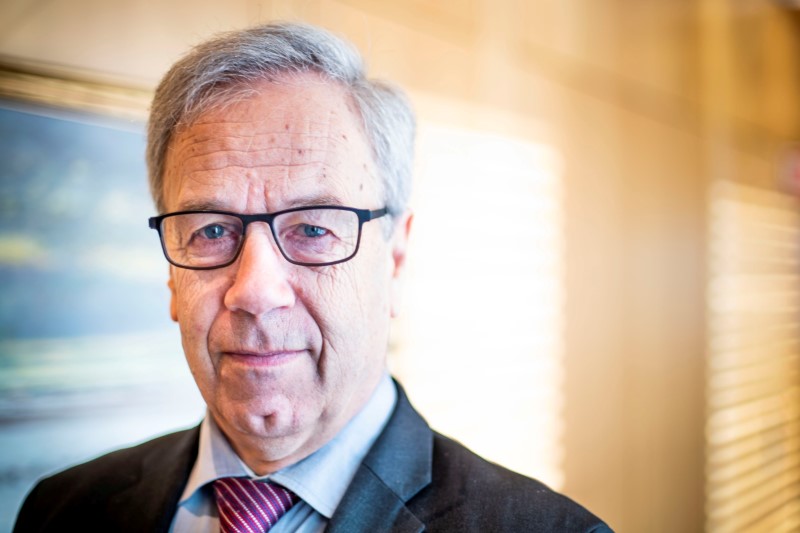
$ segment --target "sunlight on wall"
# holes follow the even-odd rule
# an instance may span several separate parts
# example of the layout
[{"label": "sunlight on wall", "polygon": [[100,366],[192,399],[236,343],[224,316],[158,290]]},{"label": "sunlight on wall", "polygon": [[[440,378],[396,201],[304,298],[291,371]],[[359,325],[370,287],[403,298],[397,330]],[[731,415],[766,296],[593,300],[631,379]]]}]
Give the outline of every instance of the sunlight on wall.
[{"label": "sunlight on wall", "polygon": [[559,155],[550,147],[490,133],[421,124],[418,143],[418,165],[412,206],[415,212],[404,306],[394,332],[392,368],[430,424],[436,429],[463,442],[479,454],[515,470],[536,477],[558,489],[563,483],[561,467],[562,383],[562,222]]}]

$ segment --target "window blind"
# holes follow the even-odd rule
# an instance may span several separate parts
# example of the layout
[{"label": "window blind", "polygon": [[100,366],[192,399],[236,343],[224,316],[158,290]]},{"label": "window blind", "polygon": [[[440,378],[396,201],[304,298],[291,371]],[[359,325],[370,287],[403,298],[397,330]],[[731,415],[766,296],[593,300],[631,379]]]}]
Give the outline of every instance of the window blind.
[{"label": "window blind", "polygon": [[798,301],[800,294],[800,219],[795,198],[782,193],[723,180],[713,188],[711,198],[709,312],[709,349],[707,383],[706,510],[708,532],[800,531],[800,317]]}]

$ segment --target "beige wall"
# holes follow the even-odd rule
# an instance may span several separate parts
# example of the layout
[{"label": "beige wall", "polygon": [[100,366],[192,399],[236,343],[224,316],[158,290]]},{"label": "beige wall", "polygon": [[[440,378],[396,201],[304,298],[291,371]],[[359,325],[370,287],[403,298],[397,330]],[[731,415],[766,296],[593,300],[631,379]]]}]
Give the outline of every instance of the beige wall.
[{"label": "beige wall", "polygon": [[[765,0],[736,4],[713,0],[697,2],[544,0],[539,2],[471,0],[457,2],[344,0],[189,2],[54,0],[45,3],[11,0],[0,5],[0,53],[13,61],[32,62],[94,78],[151,88],[165,68],[190,45],[212,32],[269,19],[300,19],[323,25],[348,36],[364,51],[374,74],[397,81],[417,98],[423,118],[484,127],[552,142],[564,156],[566,257],[564,458],[565,491],[608,520],[619,531],[699,531],[703,528],[705,321],[708,183],[726,169],[737,168],[738,153],[769,161],[777,144],[800,137],[800,15]],[[499,121],[455,115],[427,102],[442,98],[501,112]],[[770,184],[769,164],[743,179]]]}]

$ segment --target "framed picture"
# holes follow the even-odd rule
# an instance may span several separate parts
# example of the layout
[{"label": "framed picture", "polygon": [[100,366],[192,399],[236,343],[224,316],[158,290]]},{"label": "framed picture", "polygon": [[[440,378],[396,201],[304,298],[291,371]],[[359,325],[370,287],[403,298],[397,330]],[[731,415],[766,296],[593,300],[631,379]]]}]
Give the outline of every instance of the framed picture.
[{"label": "framed picture", "polygon": [[183,359],[178,329],[168,313],[167,264],[162,255],[156,233],[147,227],[147,217],[155,213],[148,190],[144,157],[147,92],[76,81],[0,66],[0,329],[0,530],[10,530],[20,503],[38,477],[121,446],[198,422],[205,409]]}]

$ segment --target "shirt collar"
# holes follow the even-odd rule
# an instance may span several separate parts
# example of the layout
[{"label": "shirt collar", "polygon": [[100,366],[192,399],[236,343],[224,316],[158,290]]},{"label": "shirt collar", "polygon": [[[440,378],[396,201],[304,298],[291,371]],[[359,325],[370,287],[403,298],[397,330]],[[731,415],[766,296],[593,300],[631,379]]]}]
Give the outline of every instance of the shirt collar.
[{"label": "shirt collar", "polygon": [[330,519],[364,458],[387,422],[396,404],[397,393],[390,377],[386,373],[366,404],[334,438],[323,447],[304,459],[277,472],[258,478],[235,453],[217,425],[209,415],[201,422],[198,456],[181,498],[181,505],[209,483],[221,477],[242,476],[273,481],[291,490],[322,515]]}]

